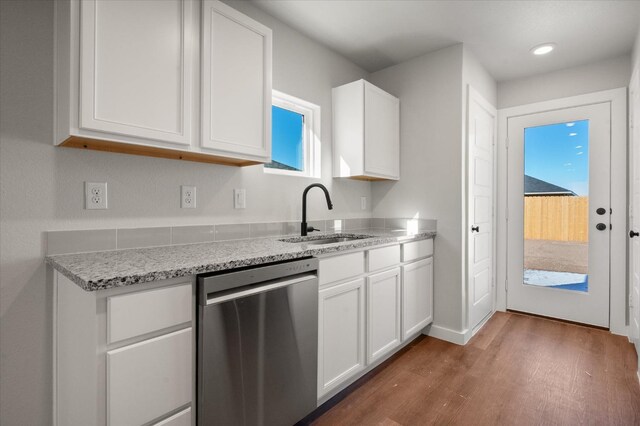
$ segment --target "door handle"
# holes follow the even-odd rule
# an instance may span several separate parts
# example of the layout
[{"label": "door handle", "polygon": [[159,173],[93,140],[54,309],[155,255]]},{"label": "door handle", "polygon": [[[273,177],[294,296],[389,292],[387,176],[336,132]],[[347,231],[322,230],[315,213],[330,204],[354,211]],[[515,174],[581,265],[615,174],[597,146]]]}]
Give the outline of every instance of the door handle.
[{"label": "door handle", "polygon": [[639,236],[640,236],[640,233],[632,230],[629,233],[629,237],[632,238]]},{"label": "door handle", "polygon": [[473,226],[472,224],[471,231],[472,232],[479,232],[480,230],[479,226],[475,225],[477,226]]},{"label": "door handle", "polygon": [[596,229],[600,231],[604,231],[607,227],[604,223],[599,223],[596,225]]},{"label": "door handle", "polygon": [[596,212],[599,215],[604,215],[606,213],[606,209],[601,207],[597,209]]}]

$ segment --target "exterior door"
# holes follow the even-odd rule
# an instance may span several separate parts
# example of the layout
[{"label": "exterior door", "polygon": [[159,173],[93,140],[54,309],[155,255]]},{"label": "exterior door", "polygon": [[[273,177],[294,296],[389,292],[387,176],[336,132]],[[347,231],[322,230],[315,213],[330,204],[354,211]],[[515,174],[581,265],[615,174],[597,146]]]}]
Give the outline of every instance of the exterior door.
[{"label": "exterior door", "polygon": [[630,192],[631,196],[630,205],[630,234],[631,239],[630,246],[630,306],[630,338],[635,343],[638,354],[640,351],[640,236],[635,233],[640,232],[640,83],[640,71],[636,71],[632,77],[630,87],[630,151],[631,156],[629,177],[631,182]]},{"label": "exterior door", "polygon": [[508,190],[507,309],[515,310],[604,327],[609,327],[610,255],[610,202],[611,108],[608,102],[531,114],[509,118],[507,126],[508,148]]},{"label": "exterior door", "polygon": [[468,101],[468,121],[467,125],[468,133],[469,172],[468,177],[468,273],[469,295],[469,326],[473,329],[479,324],[493,311],[495,296],[494,273],[494,192],[495,185],[494,174],[494,152],[496,129],[496,110],[470,87]]}]

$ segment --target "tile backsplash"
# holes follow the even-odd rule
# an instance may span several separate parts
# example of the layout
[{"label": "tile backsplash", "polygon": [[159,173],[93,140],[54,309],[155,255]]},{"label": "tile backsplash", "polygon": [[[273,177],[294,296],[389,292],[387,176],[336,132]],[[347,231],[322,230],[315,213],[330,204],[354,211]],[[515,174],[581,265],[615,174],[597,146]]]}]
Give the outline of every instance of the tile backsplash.
[{"label": "tile backsplash", "polygon": [[[53,231],[47,232],[46,254],[50,255],[109,250],[197,243],[300,234],[300,222],[285,221],[287,222],[268,222],[162,227],[127,228],[86,230]],[[310,221],[307,224],[322,232],[330,233],[371,229],[388,230],[408,229],[416,232],[423,230],[436,231],[437,221],[432,219],[386,218],[350,218],[346,219],[316,220]]]}]

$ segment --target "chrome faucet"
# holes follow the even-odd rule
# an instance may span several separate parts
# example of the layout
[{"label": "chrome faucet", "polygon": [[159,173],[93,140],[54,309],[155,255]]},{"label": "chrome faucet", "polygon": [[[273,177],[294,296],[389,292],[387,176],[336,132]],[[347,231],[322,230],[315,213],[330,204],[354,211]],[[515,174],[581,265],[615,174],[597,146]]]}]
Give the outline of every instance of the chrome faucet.
[{"label": "chrome faucet", "polygon": [[314,183],[306,187],[303,192],[302,199],[302,213],[301,232],[301,236],[306,236],[308,232],[316,231],[319,230],[312,227],[313,226],[308,226],[306,220],[306,205],[307,193],[311,188],[316,187],[322,189],[325,195],[327,206],[329,210],[333,209],[333,205],[331,201],[330,195],[327,189],[324,185],[318,183]]}]

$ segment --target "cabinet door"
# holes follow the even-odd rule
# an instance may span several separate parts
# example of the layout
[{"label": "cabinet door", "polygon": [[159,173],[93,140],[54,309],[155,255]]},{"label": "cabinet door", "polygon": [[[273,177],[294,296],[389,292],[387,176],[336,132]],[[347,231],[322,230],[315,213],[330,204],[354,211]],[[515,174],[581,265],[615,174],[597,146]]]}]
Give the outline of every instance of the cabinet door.
[{"label": "cabinet door", "polygon": [[426,259],[402,266],[403,320],[402,332],[403,340],[419,331],[433,321],[433,258]]},{"label": "cabinet door", "polygon": [[107,408],[108,424],[120,426],[144,424],[191,402],[192,398],[192,353],[193,347],[192,328],[182,330],[111,351],[107,352]]},{"label": "cabinet door", "polygon": [[203,4],[202,77],[202,147],[210,149],[259,157],[269,158],[271,154],[271,74],[272,34],[270,29],[218,1],[205,0]]},{"label": "cabinet door", "polygon": [[365,81],[364,95],[365,99],[365,134],[364,159],[365,175],[399,180],[399,100],[375,86]]},{"label": "cabinet door", "polygon": [[364,349],[365,333],[364,294],[364,279],[356,280],[324,289],[319,292],[319,317],[318,394],[319,398],[345,381],[364,368],[365,364]]},{"label": "cabinet door", "polygon": [[189,0],[141,0],[133,1],[87,0],[81,2],[81,38],[80,65],[81,69],[80,128],[185,145],[191,144],[191,76],[193,71],[191,39],[193,2]]},{"label": "cabinet door", "polygon": [[383,356],[401,343],[401,292],[400,267],[367,277],[367,359],[370,364]]}]

